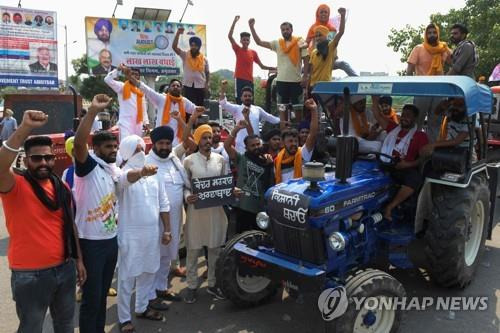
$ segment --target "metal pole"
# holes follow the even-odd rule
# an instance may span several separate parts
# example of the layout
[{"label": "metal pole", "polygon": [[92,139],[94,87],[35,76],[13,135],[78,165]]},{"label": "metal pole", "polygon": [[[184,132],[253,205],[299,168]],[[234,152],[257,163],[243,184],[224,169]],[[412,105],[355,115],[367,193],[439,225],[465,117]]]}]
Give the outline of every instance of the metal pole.
[{"label": "metal pole", "polygon": [[179,22],[182,22],[183,18],[189,4],[188,0],[186,3],[186,6],[185,7],[182,15]]},{"label": "metal pole", "polygon": [[115,12],[117,8],[118,4],[118,0],[115,5],[114,10],[112,16],[112,18],[115,18]]},{"label": "metal pole", "polygon": [[64,25],[65,33],[65,70],[65,85],[68,86],[68,50],[67,33],[67,27],[68,26]]}]

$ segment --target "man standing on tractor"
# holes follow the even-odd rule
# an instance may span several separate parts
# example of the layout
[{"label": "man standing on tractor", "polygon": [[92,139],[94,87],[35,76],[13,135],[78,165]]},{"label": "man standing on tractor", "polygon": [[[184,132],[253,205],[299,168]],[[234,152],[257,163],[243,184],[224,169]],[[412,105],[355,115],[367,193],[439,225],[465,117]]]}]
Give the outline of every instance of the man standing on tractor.
[{"label": "man standing on tractor", "polygon": [[[147,104],[142,91],[128,79],[125,83],[116,80],[119,73],[117,69],[114,69],[105,76],[104,80],[107,85],[117,93],[119,105],[119,119],[118,123],[119,129],[120,141],[130,135],[134,134],[143,137],[143,127],[149,127],[149,121],[147,111]],[[134,79],[138,81],[140,77],[140,73],[138,69],[131,69],[129,74],[134,77]],[[123,72],[124,66],[120,64],[119,70]]]},{"label": "man standing on tractor", "polygon": [[379,106],[379,96],[372,96],[372,111],[374,116],[382,129],[387,130],[387,135],[382,146],[382,153],[390,157],[381,157],[382,161],[393,164],[390,168],[391,175],[395,182],[399,184],[400,188],[392,200],[386,207],[384,213],[384,217],[392,222],[392,210],[407,199],[417,191],[418,191],[422,184],[422,176],[418,170],[419,160],[419,151],[429,142],[426,134],[420,130],[418,130],[416,121],[420,112],[417,107],[411,104],[406,104],[403,108],[399,126],[383,116]]},{"label": "man standing on tractor", "polygon": [[240,40],[241,46],[237,44],[233,37],[233,34],[235,26],[240,17],[238,14],[234,19],[229,32],[228,37],[236,56],[235,78],[236,80],[236,100],[237,104],[241,104],[242,87],[248,86],[254,89],[253,76],[253,64],[254,62],[258,64],[262,70],[267,70],[271,71],[276,70],[276,68],[263,65],[256,51],[248,48],[249,47],[251,34],[247,32],[242,32],[240,35]]},{"label": "man standing on tractor", "polygon": [[275,184],[288,181],[289,179],[302,177],[302,166],[304,162],[310,162],[314,149],[319,126],[318,121],[318,115],[317,106],[313,99],[307,99],[304,106],[311,112],[311,118],[310,131],[305,143],[302,147],[299,147],[299,136],[297,130],[293,129],[285,130],[282,133],[282,139],[284,147],[278,154],[275,160]]},{"label": "man standing on tractor", "polygon": [[471,41],[467,39],[468,30],[465,25],[458,23],[452,26],[451,31],[451,40],[456,46],[451,57],[452,59],[452,65],[447,74],[448,75],[465,75],[475,79],[474,72],[479,60],[477,50],[475,44]]},{"label": "man standing on tractor", "polygon": [[[438,26],[431,22],[426,28],[424,34],[424,42],[414,47],[408,59],[407,75],[444,75],[444,65],[451,62],[451,52],[446,42],[440,41],[440,31]],[[421,112],[417,122],[419,127],[423,126],[425,117],[427,114],[427,128],[426,132],[431,142],[435,141],[439,133],[439,126],[441,122],[441,117],[435,115],[432,111],[440,101],[440,98],[426,97],[417,97],[414,102]]]},{"label": "man standing on tractor", "polygon": [[[249,23],[250,29],[256,43],[261,46],[277,53],[277,66],[278,70],[276,87],[279,98],[279,103],[284,104],[300,104],[299,98],[303,93],[303,88],[307,88],[309,73],[309,57],[307,51],[307,45],[301,37],[293,36],[293,25],[289,22],[285,22],[280,25],[282,36],[279,40],[270,41],[262,41],[256,32],[254,27],[255,23],[255,18],[250,18]],[[297,120],[301,120],[300,114]]]}]

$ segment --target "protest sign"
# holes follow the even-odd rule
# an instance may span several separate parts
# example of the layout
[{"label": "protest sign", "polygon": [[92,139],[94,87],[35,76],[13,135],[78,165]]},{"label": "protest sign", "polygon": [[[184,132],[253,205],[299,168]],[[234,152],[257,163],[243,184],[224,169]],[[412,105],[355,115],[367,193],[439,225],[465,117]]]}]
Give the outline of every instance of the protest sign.
[{"label": "protest sign", "polygon": [[231,175],[221,176],[201,178],[193,178],[191,183],[192,189],[192,193],[198,195],[198,199],[195,203],[195,209],[205,208],[219,206],[232,203],[234,199],[233,193],[234,181]]}]

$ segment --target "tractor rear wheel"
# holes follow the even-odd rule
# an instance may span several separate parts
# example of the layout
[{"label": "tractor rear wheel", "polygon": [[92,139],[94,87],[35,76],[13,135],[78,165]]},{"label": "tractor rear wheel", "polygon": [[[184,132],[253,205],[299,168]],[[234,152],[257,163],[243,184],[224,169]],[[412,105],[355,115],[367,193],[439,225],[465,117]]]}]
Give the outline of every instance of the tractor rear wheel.
[{"label": "tractor rear wheel", "polygon": [[488,227],[490,207],[490,192],[486,179],[483,175],[473,176],[469,187],[464,189],[443,185],[433,184],[432,190],[433,210],[433,219],[429,224],[425,237],[425,252],[429,262],[429,271],[432,278],[437,284],[446,287],[454,287],[465,288],[472,280],[477,266],[484,248]]}]

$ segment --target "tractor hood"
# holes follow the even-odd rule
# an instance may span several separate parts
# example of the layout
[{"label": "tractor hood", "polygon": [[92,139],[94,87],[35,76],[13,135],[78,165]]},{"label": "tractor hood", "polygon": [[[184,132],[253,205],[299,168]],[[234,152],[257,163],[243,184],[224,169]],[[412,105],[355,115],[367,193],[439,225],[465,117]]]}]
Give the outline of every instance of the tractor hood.
[{"label": "tractor hood", "polygon": [[295,224],[299,227],[309,221],[312,227],[322,228],[328,220],[346,218],[360,211],[367,211],[371,213],[385,201],[388,200],[390,186],[392,182],[391,178],[378,167],[378,163],[374,161],[356,161],[353,165],[353,173],[346,183],[342,184],[336,179],[334,172],[327,172],[324,181],[317,182],[317,186],[311,186],[311,182],[301,179],[295,179],[277,185],[269,189],[265,196],[270,217],[280,220],[285,220],[289,224]]}]

